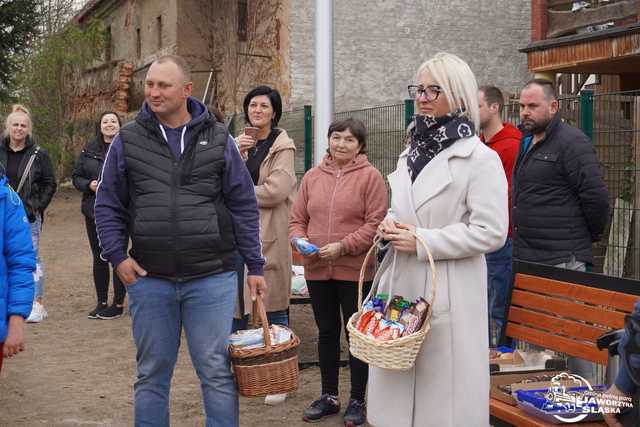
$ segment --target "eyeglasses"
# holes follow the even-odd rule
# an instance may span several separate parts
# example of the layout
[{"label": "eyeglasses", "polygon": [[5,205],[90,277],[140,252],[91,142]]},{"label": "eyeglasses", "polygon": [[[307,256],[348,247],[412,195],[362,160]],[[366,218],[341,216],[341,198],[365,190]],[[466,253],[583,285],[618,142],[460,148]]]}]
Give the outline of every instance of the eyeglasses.
[{"label": "eyeglasses", "polygon": [[421,85],[409,85],[407,88],[410,97],[416,99],[423,96],[425,97],[427,101],[432,102],[436,100],[442,91],[442,87],[435,85],[428,85],[426,88]]}]

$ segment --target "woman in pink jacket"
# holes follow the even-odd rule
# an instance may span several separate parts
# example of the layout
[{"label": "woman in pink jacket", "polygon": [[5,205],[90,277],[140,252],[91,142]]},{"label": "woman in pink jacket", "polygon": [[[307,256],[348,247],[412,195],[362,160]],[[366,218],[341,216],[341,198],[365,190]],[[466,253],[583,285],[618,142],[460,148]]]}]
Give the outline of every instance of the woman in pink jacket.
[{"label": "woman in pink jacket", "polygon": [[[320,165],[307,172],[303,178],[293,207],[289,230],[289,238],[305,238],[320,248],[319,253],[304,258],[305,273],[319,335],[318,346],[322,383],[322,396],[304,411],[304,421],[312,422],[339,412],[338,388],[341,324],[340,310],[345,325],[351,315],[357,311],[357,290],[359,273],[366,253],[372,244],[376,229],[387,213],[387,190],[382,175],[368,160],[364,152],[366,145],[366,129],[362,121],[350,119],[333,121],[328,130],[329,146],[328,153]],[[351,371],[351,397],[344,415],[345,425],[350,426],[363,424],[366,417],[364,400],[369,366],[350,355],[349,360]],[[373,276],[373,263],[366,270],[367,291]]]}]

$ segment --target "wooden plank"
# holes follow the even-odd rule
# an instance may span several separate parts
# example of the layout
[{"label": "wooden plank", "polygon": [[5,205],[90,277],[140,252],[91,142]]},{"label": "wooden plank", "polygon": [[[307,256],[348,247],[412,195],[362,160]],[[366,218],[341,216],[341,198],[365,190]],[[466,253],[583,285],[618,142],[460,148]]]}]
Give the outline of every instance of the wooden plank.
[{"label": "wooden plank", "polygon": [[545,330],[556,335],[560,335],[570,337],[574,339],[595,343],[598,337],[610,330],[608,329],[590,325],[583,323],[557,317],[513,306],[510,309],[508,317],[509,321]]},{"label": "wooden plank", "polygon": [[[489,403],[490,407],[490,415],[519,427],[553,427],[557,425],[548,423],[540,419],[532,417],[516,406],[512,406],[496,399],[491,398]],[[582,427],[606,427],[605,422],[590,422],[586,423],[582,423],[576,424]]]},{"label": "wooden plank", "polygon": [[585,286],[596,289],[611,291],[634,296],[640,300],[640,280],[628,278],[618,278],[591,272],[583,272],[558,268],[557,267],[514,260],[513,263],[513,270],[515,273],[526,274],[543,278]]},{"label": "wooden plank", "polygon": [[595,345],[591,345],[568,338],[559,336],[533,328],[508,322],[506,332],[507,336],[518,339],[556,351],[607,366],[608,360],[608,352],[605,350],[598,350]]},{"label": "wooden plank", "polygon": [[569,300],[536,294],[515,289],[512,294],[512,305],[528,308],[574,320],[583,321],[593,324],[606,326],[613,329],[623,328],[625,313],[614,311],[605,310],[601,308],[578,303]]},{"label": "wooden plank", "polygon": [[490,415],[514,425],[514,426],[525,427],[543,427],[552,426],[552,424],[547,423],[539,419],[532,417],[521,410],[518,407],[509,405],[496,399],[490,398]]},{"label": "wooden plank", "polygon": [[540,277],[518,273],[515,278],[515,288],[522,289],[548,295],[599,305],[610,307],[626,313],[632,312],[635,304],[638,300],[638,296],[626,294],[618,292],[594,288],[588,286],[559,281]]},{"label": "wooden plank", "polygon": [[554,38],[562,35],[574,33],[576,30],[593,25],[601,24],[636,16],[637,12],[637,8],[635,0],[625,0],[593,8],[583,9],[578,12],[547,10],[548,25],[547,38]]}]

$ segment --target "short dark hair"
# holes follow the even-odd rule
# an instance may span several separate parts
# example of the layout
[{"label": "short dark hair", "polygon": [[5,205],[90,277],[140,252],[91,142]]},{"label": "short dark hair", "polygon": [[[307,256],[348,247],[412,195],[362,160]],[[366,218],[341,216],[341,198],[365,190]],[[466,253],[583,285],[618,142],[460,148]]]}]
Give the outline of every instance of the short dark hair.
[{"label": "short dark hair", "polygon": [[[328,129],[327,138],[330,138],[333,132],[341,132],[349,130],[358,141],[360,147],[359,154],[363,154],[366,153],[367,137],[367,130],[365,124],[360,120],[349,117],[348,118],[335,120],[331,123]],[[326,152],[330,152],[328,148]]]},{"label": "short dark hair", "polygon": [[183,75],[184,79],[184,83],[190,82],[192,78],[191,73],[191,68],[183,57],[176,55],[172,55],[168,54],[166,55],[162,55],[153,62],[160,64],[168,62],[172,62],[176,65]]},{"label": "short dark hair", "polygon": [[531,80],[530,80],[525,84],[524,89],[525,89],[533,85],[536,85],[540,87],[548,100],[557,100],[557,94],[554,83],[546,79],[536,78]]},{"label": "short dark hair", "polygon": [[282,114],[282,100],[279,92],[271,87],[262,85],[253,89],[244,97],[243,108],[245,120],[246,123],[251,124],[248,114],[248,108],[251,101],[254,97],[263,95],[268,97],[274,111],[274,116],[272,120],[272,127],[277,126]]},{"label": "short dark hair", "polygon": [[484,99],[489,106],[495,103],[499,105],[498,111],[501,115],[503,110],[504,104],[504,97],[502,91],[498,88],[494,86],[488,85],[482,85],[479,89],[484,95]]}]

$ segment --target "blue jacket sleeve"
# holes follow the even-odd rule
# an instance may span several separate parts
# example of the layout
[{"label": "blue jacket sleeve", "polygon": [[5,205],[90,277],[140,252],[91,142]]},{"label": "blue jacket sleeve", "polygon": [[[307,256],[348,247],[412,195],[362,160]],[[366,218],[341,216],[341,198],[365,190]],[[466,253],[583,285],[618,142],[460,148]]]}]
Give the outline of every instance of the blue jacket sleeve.
[{"label": "blue jacket sleeve", "polygon": [[127,258],[129,211],[128,210],[129,204],[128,185],[122,141],[120,137],[116,136],[111,144],[104,163],[101,178],[96,192],[95,213],[95,221],[101,249],[101,257],[111,263],[114,268]]},{"label": "blue jacket sleeve", "polygon": [[[623,362],[621,361],[617,376],[615,380],[615,384],[618,389],[627,395],[632,395],[637,391],[637,387],[632,380]],[[631,338],[625,331],[618,347],[620,357],[624,357],[625,350],[624,349]],[[640,375],[640,354],[634,354],[630,356],[630,366],[639,373],[635,375]],[[640,320],[640,302],[638,302],[635,307],[634,312],[630,315],[637,320]],[[635,337],[637,344],[640,344],[640,336]]]},{"label": "blue jacket sleeve", "polygon": [[33,277],[33,272],[36,267],[35,253],[33,248],[29,224],[22,204],[19,197],[13,191],[9,189],[5,202],[4,235],[4,244],[3,253],[7,266],[8,295],[7,308],[7,316],[19,315],[25,318],[29,316],[32,307],[35,285]]},{"label": "blue jacket sleeve", "polygon": [[249,275],[263,275],[264,260],[260,240],[260,231],[259,212],[252,179],[241,157],[234,140],[229,136],[224,154],[225,168],[223,179],[223,194],[227,208],[231,213],[237,245],[240,253],[244,259],[247,266]]}]

